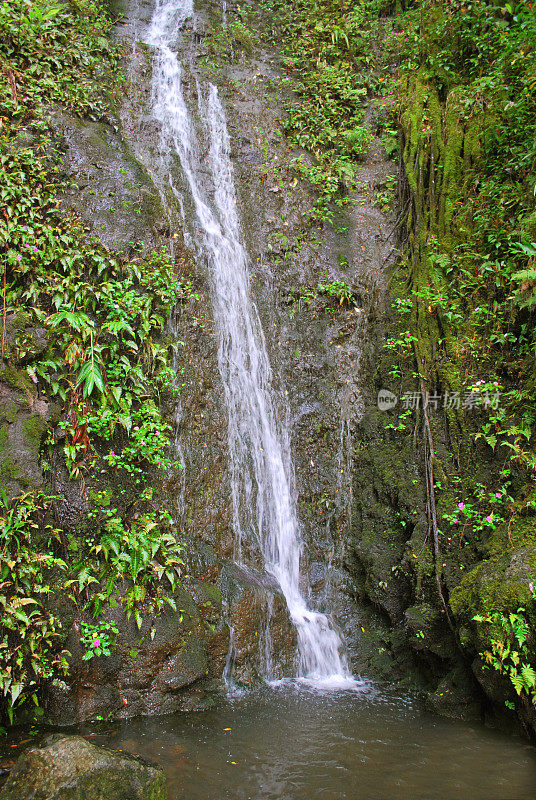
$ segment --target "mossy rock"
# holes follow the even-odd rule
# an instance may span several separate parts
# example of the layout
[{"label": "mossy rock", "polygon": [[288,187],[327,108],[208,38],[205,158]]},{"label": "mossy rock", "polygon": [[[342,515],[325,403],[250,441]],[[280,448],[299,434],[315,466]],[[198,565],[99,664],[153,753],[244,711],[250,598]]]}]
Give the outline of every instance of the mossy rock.
[{"label": "mossy rock", "polygon": [[54,735],[46,739],[41,747],[28,750],[20,757],[0,794],[1,800],[69,800],[145,800],[166,800],[167,796],[165,776],[162,769],[147,762],[140,758],[93,745],[80,736],[70,736]]},{"label": "mossy rock", "polygon": [[160,229],[165,232],[165,215],[158,192],[145,168],[132,151],[127,140],[118,133],[114,126],[103,122],[80,120],[66,114],[54,115],[53,123],[58,132],[62,135],[66,150],[62,166],[73,180],[73,186],[67,190],[63,198],[64,206],[72,207],[79,213],[86,224],[90,225],[106,249],[133,253],[137,244],[143,243],[143,248],[146,252],[160,245],[163,241]]},{"label": "mossy rock", "polygon": [[[161,613],[153,615],[146,613],[140,630],[132,617],[128,617],[121,602],[114,608],[107,608],[104,613],[104,620],[116,623],[119,632],[111,656],[84,660],[85,650],[81,644],[78,626],[73,625],[64,644],[70,655],[70,672],[64,682],[51,682],[46,691],[46,704],[49,722],[60,725],[71,724],[101,717],[112,719],[173,713],[198,706],[204,697],[201,681],[207,674],[206,638],[203,623],[193,599],[186,590],[181,589],[174,595],[177,611],[167,606]],[[61,596],[54,601],[54,608],[66,630],[72,618],[70,609]],[[123,595],[127,588],[127,584],[117,587],[118,598]]]},{"label": "mossy rock", "polygon": [[0,459],[2,453],[5,449],[8,443],[9,437],[9,425],[2,425],[0,428]]},{"label": "mossy rock", "polygon": [[215,610],[220,611],[222,606],[222,594],[220,589],[215,585],[206,581],[198,583],[195,589],[195,596],[199,605],[209,604],[214,607]]},{"label": "mossy rock", "polygon": [[486,545],[486,550],[490,557],[500,556],[512,548],[521,548],[529,546],[536,546],[536,518],[530,517],[523,519],[519,519],[513,524],[504,523],[496,528],[491,535]]},{"label": "mossy rock", "polygon": [[406,610],[405,615],[408,626],[415,631],[424,630],[435,624],[440,617],[439,609],[433,607],[428,603],[422,603],[410,607]]},{"label": "mossy rock", "polygon": [[481,721],[481,708],[475,696],[474,684],[467,672],[458,665],[438,683],[435,691],[428,693],[425,700],[426,707],[432,712],[444,717],[463,720],[472,723]]},{"label": "mossy rock", "polygon": [[0,366],[0,379],[10,386],[23,392],[28,393],[32,396],[35,394],[35,387],[26,371],[17,369],[12,366],[4,364],[3,366]]},{"label": "mossy rock", "polygon": [[22,309],[14,313],[6,315],[6,330],[5,334],[6,348],[6,355],[9,360],[10,365],[21,363],[23,359],[43,353],[47,347],[48,341],[46,328],[32,324],[29,312]]},{"label": "mossy rock", "polygon": [[466,575],[458,586],[451,592],[450,603],[453,613],[460,619],[471,620],[476,613],[488,614],[495,612],[510,613],[531,599],[531,593],[529,585],[536,575],[536,546],[528,546],[523,548],[519,548],[503,555],[483,562]]},{"label": "mossy rock", "polygon": [[29,446],[38,451],[41,445],[42,440],[47,427],[45,421],[38,415],[34,415],[23,421],[22,426],[24,437]]},{"label": "mossy rock", "polygon": [[[0,480],[8,482],[19,479],[21,476],[21,472],[20,465],[11,458],[6,456],[0,463]],[[24,484],[24,480],[20,482]]]},{"label": "mossy rock", "polygon": [[8,397],[0,399],[0,418],[9,423],[14,423],[20,413],[20,409],[18,403],[11,397]]},{"label": "mossy rock", "polygon": [[15,496],[25,490],[40,486],[44,480],[40,462],[40,449],[47,426],[45,419],[38,413],[30,414],[21,409],[14,422],[0,426],[0,480],[9,497]]}]

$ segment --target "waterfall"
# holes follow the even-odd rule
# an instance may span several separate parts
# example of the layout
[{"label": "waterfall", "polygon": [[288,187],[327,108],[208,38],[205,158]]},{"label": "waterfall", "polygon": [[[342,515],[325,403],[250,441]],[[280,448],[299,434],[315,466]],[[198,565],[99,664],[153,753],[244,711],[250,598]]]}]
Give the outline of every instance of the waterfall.
[{"label": "waterfall", "polygon": [[153,68],[153,114],[161,127],[160,154],[164,165],[170,153],[179,159],[195,214],[196,245],[207,266],[212,288],[214,319],[220,339],[218,357],[228,414],[231,487],[237,558],[241,557],[243,543],[255,537],[266,571],[278,582],[298,637],[298,677],[327,685],[350,686],[354,683],[343,655],[340,637],[324,614],[308,608],[300,589],[300,567],[301,543],[293,489],[293,474],[287,430],[277,419],[277,410],[273,400],[272,373],[261,323],[249,286],[248,256],[242,244],[225,114],[215,85],[197,86],[199,110],[204,126],[201,134],[184,96],[182,66],[173,47],[181,28],[193,12],[193,0],[158,0],[144,41],[155,49]]}]

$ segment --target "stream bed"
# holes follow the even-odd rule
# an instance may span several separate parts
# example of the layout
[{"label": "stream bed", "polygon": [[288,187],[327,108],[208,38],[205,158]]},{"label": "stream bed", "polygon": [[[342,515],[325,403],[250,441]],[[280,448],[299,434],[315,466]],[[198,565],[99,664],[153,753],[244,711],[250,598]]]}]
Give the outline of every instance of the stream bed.
[{"label": "stream bed", "polygon": [[481,726],[439,718],[423,710],[418,702],[374,689],[364,683],[360,691],[322,692],[291,681],[232,698],[207,711],[151,719],[140,718],[124,722],[106,743],[112,747],[138,753],[160,764],[166,770],[170,800],[383,800],[389,798],[403,800],[533,800],[536,795],[536,749],[524,741]]}]

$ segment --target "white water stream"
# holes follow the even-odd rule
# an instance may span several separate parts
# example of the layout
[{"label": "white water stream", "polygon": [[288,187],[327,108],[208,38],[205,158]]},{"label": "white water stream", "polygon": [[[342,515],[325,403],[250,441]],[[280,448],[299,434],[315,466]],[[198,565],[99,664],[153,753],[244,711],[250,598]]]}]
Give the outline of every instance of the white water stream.
[{"label": "white water stream", "polygon": [[215,323],[220,337],[219,364],[227,404],[232,497],[237,559],[241,559],[242,543],[255,536],[268,573],[278,582],[298,635],[298,677],[327,686],[354,686],[344,655],[340,637],[325,615],[308,608],[300,589],[301,543],[293,489],[293,473],[286,428],[278,423],[272,388],[272,374],[261,324],[249,287],[248,257],[242,243],[225,115],[215,85],[197,86],[199,112],[205,128],[202,141],[184,97],[182,67],[174,47],[185,22],[193,13],[193,0],[158,0],[144,42],[155,48],[153,68],[153,114],[161,127],[160,149],[164,164],[170,151],[178,156],[195,211],[197,248],[207,264],[211,282]]}]

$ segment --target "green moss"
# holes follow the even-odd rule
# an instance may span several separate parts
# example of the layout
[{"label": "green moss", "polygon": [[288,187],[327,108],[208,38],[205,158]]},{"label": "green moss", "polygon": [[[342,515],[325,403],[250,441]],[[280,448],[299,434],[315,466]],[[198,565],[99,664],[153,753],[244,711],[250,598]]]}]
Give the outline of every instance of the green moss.
[{"label": "green moss", "polygon": [[201,582],[196,587],[196,592],[199,604],[210,602],[215,609],[220,610],[222,605],[222,593],[218,587],[208,582]]},{"label": "green moss", "polygon": [[10,423],[14,423],[19,415],[19,409],[17,403],[10,398],[7,398],[0,403],[0,418],[4,419]]},{"label": "green moss", "polygon": [[28,312],[20,310],[6,319],[6,333],[8,342],[10,343],[15,340],[24,332],[30,321],[30,316]]},{"label": "green moss", "polygon": [[4,451],[7,446],[8,442],[9,434],[9,425],[2,425],[0,428],[0,455]]},{"label": "green moss", "polygon": [[25,437],[33,450],[39,450],[47,425],[39,415],[34,415],[23,422],[23,429]]},{"label": "green moss", "polygon": [[11,366],[5,364],[0,370],[0,379],[9,385],[24,392],[28,392],[33,395],[35,392],[35,388],[27,372],[23,370],[18,370]]},{"label": "green moss", "polygon": [[0,465],[0,480],[13,480],[19,478],[20,474],[20,466],[12,459],[8,457],[3,460]]},{"label": "green moss", "polygon": [[451,609],[456,616],[470,620],[476,613],[492,613],[496,611],[507,613],[514,611],[531,598],[529,583],[536,573],[536,547],[525,547],[507,554],[481,563],[465,576],[457,588],[452,591],[450,598]]},{"label": "green moss", "polygon": [[90,498],[93,503],[97,506],[102,507],[106,507],[110,506],[111,500],[113,496],[113,489],[109,487],[105,489],[100,491],[90,491]]},{"label": "green moss", "polygon": [[412,628],[417,629],[423,629],[437,621],[440,617],[440,613],[438,609],[433,607],[428,603],[421,603],[421,604],[409,607],[405,613],[406,619]]},{"label": "green moss", "polygon": [[519,519],[510,524],[504,524],[496,528],[493,532],[487,544],[487,551],[490,556],[497,556],[512,548],[521,548],[529,545],[536,546],[536,521],[533,517],[526,519]]}]

